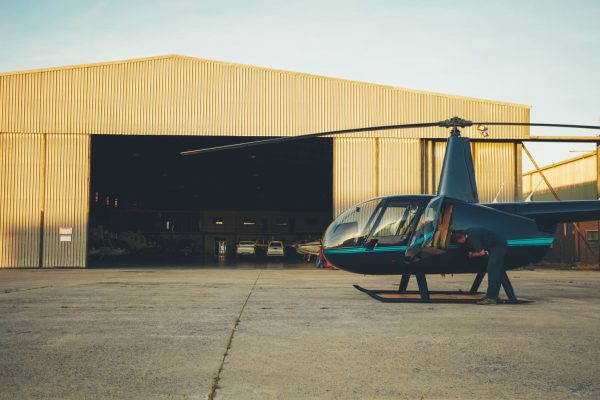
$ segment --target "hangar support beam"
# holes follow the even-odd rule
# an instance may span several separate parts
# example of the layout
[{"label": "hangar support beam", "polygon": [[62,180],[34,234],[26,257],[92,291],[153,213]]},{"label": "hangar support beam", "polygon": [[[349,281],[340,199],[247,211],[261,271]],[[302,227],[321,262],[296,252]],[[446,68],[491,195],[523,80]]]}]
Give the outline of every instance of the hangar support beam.
[{"label": "hangar support beam", "polygon": [[[546,176],[541,169],[525,145],[522,145],[525,152],[528,157],[532,163],[536,171],[540,175],[550,191],[554,197],[557,201],[561,201],[561,200],[558,194],[552,186]],[[594,251],[593,250],[579,226],[578,223],[573,223],[573,227],[574,227],[577,233],[579,238],[584,242],[590,251]]]}]

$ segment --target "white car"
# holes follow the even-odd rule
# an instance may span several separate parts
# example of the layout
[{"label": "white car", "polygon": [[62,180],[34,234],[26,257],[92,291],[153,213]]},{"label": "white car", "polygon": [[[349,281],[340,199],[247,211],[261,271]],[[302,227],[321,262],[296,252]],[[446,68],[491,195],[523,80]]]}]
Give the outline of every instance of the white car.
[{"label": "white car", "polygon": [[270,241],[269,244],[267,248],[267,256],[284,256],[285,254],[285,249],[282,241]]},{"label": "white car", "polygon": [[256,246],[255,242],[249,241],[240,241],[237,246],[236,249],[236,255],[239,256],[248,255],[252,255],[252,256],[256,255]]}]

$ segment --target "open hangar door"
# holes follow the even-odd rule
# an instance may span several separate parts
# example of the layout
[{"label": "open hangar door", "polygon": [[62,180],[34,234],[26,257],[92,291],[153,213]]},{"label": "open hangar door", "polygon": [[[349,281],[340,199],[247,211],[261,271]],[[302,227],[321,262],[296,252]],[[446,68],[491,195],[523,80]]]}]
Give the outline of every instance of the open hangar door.
[{"label": "open hangar door", "polygon": [[89,265],[93,267],[126,261],[130,264],[151,265],[181,263],[196,263],[206,256],[218,255],[233,258],[238,241],[256,241],[258,257],[264,254],[269,240],[281,240],[286,245],[288,258],[296,256],[290,246],[294,243],[319,239],[332,218],[333,139],[323,138],[186,157],[179,156],[179,151],[225,145],[262,138],[165,136],[93,135],[91,147],[91,159]]}]

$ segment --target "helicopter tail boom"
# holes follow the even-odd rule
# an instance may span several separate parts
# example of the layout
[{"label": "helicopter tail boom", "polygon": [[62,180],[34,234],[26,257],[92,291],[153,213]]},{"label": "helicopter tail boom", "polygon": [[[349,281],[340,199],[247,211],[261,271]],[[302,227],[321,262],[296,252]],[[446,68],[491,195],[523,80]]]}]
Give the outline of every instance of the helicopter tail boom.
[{"label": "helicopter tail boom", "polygon": [[533,219],[540,224],[553,224],[569,222],[579,222],[593,220],[600,220],[600,201],[596,200],[583,200],[581,201],[557,201],[535,202],[500,203],[486,204],[486,206],[507,212],[516,214]]}]

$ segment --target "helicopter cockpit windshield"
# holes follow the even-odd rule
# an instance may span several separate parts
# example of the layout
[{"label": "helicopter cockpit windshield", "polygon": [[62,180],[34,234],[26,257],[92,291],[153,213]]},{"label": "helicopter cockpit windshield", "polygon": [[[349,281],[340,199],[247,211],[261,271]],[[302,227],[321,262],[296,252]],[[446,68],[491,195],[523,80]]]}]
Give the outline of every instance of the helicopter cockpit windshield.
[{"label": "helicopter cockpit windshield", "polygon": [[423,199],[409,201],[400,197],[389,197],[370,200],[353,207],[342,214],[330,225],[325,234],[323,243],[325,248],[350,247],[359,247],[376,238],[378,246],[393,245],[406,245],[414,232],[417,219],[424,206]]}]

